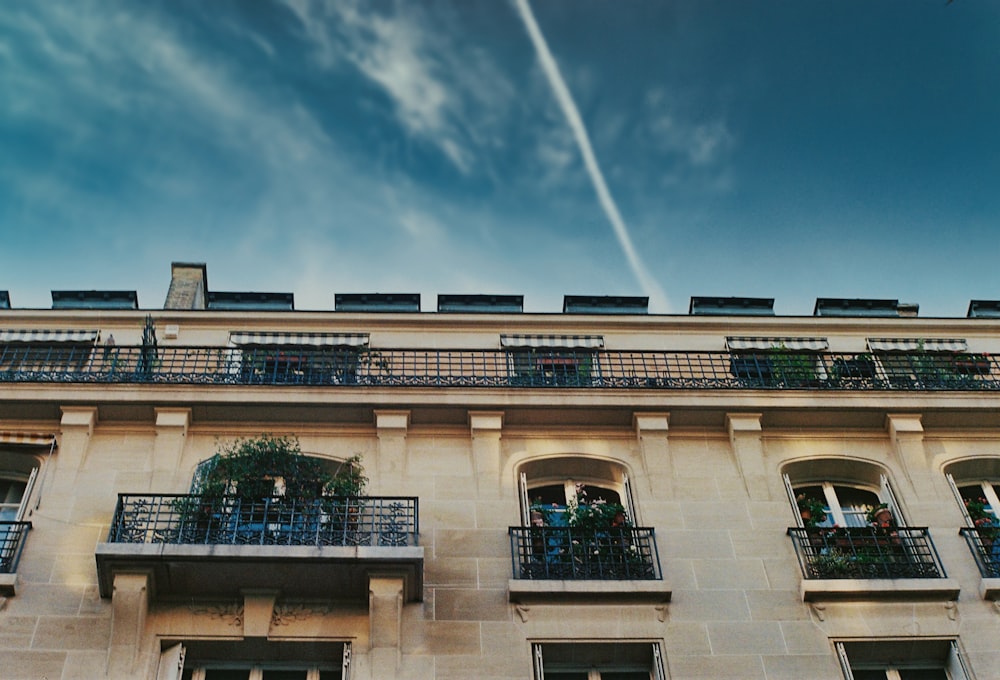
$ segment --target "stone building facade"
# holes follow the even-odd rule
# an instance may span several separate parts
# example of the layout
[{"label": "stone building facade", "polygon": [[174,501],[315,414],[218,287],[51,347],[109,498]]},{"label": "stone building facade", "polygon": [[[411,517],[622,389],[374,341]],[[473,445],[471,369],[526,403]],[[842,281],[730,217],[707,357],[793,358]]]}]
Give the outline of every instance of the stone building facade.
[{"label": "stone building facade", "polygon": [[[994,517],[1000,500],[1000,320],[980,301],[965,318],[925,319],[893,301],[823,301],[812,316],[774,317],[765,300],[698,299],[688,315],[649,316],[638,299],[569,298],[562,314],[523,314],[516,296],[450,296],[448,311],[415,312],[412,296],[347,296],[332,311],[295,311],[284,296],[211,293],[204,265],[175,264],[167,304],[153,311],[93,300],[51,310],[0,309],[0,677],[11,679],[464,679],[901,678],[1000,678],[1000,541]],[[233,504],[209,507],[199,498],[198,473],[225,443],[266,434],[296,437],[303,452],[333,466],[358,455],[370,481],[364,498],[304,507],[283,496],[252,510]]]}]

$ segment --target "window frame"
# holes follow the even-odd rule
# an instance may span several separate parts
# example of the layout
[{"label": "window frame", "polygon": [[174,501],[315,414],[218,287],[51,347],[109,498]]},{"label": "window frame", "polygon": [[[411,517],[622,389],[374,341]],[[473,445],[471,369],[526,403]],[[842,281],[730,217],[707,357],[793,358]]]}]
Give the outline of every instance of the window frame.
[{"label": "window frame", "polygon": [[[239,670],[246,669],[248,673],[248,680],[263,680],[263,671],[268,670],[303,670],[307,673],[305,680],[320,680],[321,671],[332,669],[322,667],[330,664],[318,664],[314,662],[297,663],[271,662],[236,658],[231,661],[197,660],[192,661],[187,658],[187,649],[183,642],[177,642],[162,649],[157,670],[156,680],[182,680],[185,670],[191,670],[191,680],[205,680],[206,671],[215,668],[229,668]],[[352,664],[352,642],[342,640],[341,680],[350,680],[350,672]]]},{"label": "window frame", "polygon": [[[917,669],[928,670],[942,670],[948,680],[975,680],[957,638],[886,638],[884,639],[854,639],[834,641],[834,646],[845,680],[855,680],[854,671],[884,671],[886,680],[900,680],[899,670]],[[848,647],[853,646],[872,648],[881,644],[916,643],[921,641],[939,643],[949,643],[943,659],[912,658],[912,664],[898,657],[888,658],[888,651],[886,661],[877,660],[852,662]]]},{"label": "window frame", "polygon": [[[638,673],[647,672],[650,680],[667,680],[666,670],[660,641],[619,641],[601,640],[599,641],[555,641],[531,642],[531,652],[533,668],[533,680],[545,680],[546,673],[555,671],[587,673],[587,680],[601,680],[604,672],[633,672]],[[606,645],[639,647],[647,644],[651,646],[649,667],[637,668],[638,664],[629,664],[603,663],[599,666],[586,661],[562,668],[546,668],[543,648],[547,646],[584,647],[588,645]],[[581,656],[587,656],[585,651]]]},{"label": "window frame", "polygon": [[782,472],[783,480],[797,526],[802,527],[804,523],[798,508],[797,497],[800,488],[811,486],[820,486],[823,490],[828,516],[830,526],[836,525],[841,527],[868,526],[867,522],[859,524],[851,524],[847,522],[847,516],[844,512],[844,507],[836,493],[836,488],[856,489],[874,494],[880,503],[885,503],[891,511],[895,525],[905,527],[907,523],[888,478],[884,473],[879,475],[879,490],[873,489],[871,485],[863,482],[824,479],[811,481],[804,479],[793,482],[788,472]]}]

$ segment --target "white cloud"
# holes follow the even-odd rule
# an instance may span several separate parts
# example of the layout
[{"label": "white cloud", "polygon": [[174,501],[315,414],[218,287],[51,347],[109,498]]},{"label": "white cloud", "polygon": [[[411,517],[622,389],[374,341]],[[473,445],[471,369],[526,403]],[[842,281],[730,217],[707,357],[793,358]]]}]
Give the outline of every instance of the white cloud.
[{"label": "white cloud", "polygon": [[485,52],[463,42],[452,32],[445,6],[428,7],[407,3],[394,3],[390,12],[380,13],[367,4],[348,1],[284,0],[298,19],[315,50],[315,59],[328,69],[347,61],[388,96],[398,121],[411,137],[433,144],[461,173],[472,172],[476,146],[490,143],[497,138],[492,129],[502,117],[514,95],[514,89]]}]

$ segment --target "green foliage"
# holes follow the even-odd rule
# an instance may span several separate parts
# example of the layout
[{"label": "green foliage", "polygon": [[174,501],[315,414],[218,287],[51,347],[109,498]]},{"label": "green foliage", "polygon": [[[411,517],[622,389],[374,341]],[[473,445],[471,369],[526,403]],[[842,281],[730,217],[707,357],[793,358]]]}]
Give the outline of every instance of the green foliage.
[{"label": "green foliage", "polygon": [[853,556],[847,555],[836,547],[832,547],[814,558],[812,565],[817,575],[822,578],[844,576],[850,573],[854,568],[855,561]]},{"label": "green foliage", "polygon": [[783,344],[774,347],[768,355],[773,381],[790,386],[799,386],[813,384],[819,379],[816,369],[816,358],[814,354],[789,351]]},{"label": "green foliage", "polygon": [[818,525],[826,520],[827,516],[825,503],[813,497],[808,497],[804,494],[799,494],[796,498],[797,506],[802,514],[803,522],[806,527],[813,527]]},{"label": "green foliage", "polygon": [[298,440],[290,437],[279,437],[263,434],[255,438],[237,440],[219,449],[216,465],[205,474],[200,491],[203,497],[217,497],[228,495],[254,500],[272,496],[277,489],[285,497],[306,500],[325,495],[358,495],[362,493],[367,482],[358,455],[345,460],[334,474],[329,473],[319,459],[302,454]]}]

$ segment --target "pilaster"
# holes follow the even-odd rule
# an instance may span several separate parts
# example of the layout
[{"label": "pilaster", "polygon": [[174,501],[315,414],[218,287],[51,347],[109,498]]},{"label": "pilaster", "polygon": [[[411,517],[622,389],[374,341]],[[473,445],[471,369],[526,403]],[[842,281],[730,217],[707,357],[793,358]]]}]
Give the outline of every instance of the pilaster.
[{"label": "pilaster", "polygon": [[56,471],[53,481],[53,490],[65,492],[73,488],[78,473],[85,463],[89,446],[98,418],[98,410],[96,406],[63,406],[62,410],[60,442]]},{"label": "pilaster", "polygon": [[378,441],[377,462],[378,486],[388,491],[401,493],[406,467],[406,438],[410,417],[410,410],[375,410],[374,415]]},{"label": "pilaster", "polygon": [[111,639],[108,652],[107,673],[109,680],[130,680],[138,676],[140,649],[148,611],[150,577],[149,573],[117,573],[114,577],[112,601],[112,618]]},{"label": "pilaster", "polygon": [[472,453],[479,498],[499,498],[500,484],[501,437],[504,412],[469,412],[469,423],[472,442]]},{"label": "pilaster", "polygon": [[373,669],[373,677],[380,678],[395,677],[400,662],[401,650],[401,635],[404,583],[403,576],[391,574],[378,575],[372,574],[369,579],[369,592],[370,650]]},{"label": "pilaster", "polygon": [[673,498],[673,466],[670,452],[668,434],[670,413],[643,413],[635,412],[633,416],[633,423],[636,434],[644,475],[651,492],[654,488],[658,497]]},{"label": "pilaster", "polygon": [[740,413],[738,414],[726,414],[726,420],[732,448],[746,489],[751,500],[769,500],[770,496],[764,464],[761,413]]},{"label": "pilaster", "polygon": [[921,414],[886,414],[886,428],[905,476],[916,492],[918,498],[934,498],[934,490],[929,474],[924,446],[924,431]]}]

